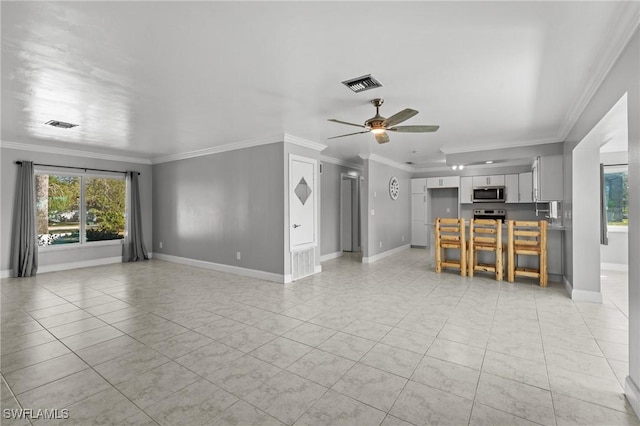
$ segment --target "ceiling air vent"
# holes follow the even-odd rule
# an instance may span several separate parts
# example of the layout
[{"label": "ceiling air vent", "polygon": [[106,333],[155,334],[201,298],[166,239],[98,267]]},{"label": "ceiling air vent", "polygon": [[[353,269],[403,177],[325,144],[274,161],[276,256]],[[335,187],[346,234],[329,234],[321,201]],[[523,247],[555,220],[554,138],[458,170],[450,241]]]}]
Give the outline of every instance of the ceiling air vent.
[{"label": "ceiling air vent", "polygon": [[383,85],[379,82],[369,74],[364,76],[341,82],[354,92],[357,93],[379,87]]},{"label": "ceiling air vent", "polygon": [[73,124],[71,123],[54,120],[49,121],[44,124],[59,128],[68,129],[79,126],[77,124]]}]

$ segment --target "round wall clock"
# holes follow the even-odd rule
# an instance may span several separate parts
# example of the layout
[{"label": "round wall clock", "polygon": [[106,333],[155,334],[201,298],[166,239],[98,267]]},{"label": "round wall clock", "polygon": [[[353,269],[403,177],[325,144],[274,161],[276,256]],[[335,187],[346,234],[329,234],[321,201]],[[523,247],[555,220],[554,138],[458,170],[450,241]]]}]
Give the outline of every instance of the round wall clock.
[{"label": "round wall clock", "polygon": [[389,191],[390,197],[394,200],[398,199],[399,189],[399,183],[397,178],[396,177],[392,177],[389,182]]}]

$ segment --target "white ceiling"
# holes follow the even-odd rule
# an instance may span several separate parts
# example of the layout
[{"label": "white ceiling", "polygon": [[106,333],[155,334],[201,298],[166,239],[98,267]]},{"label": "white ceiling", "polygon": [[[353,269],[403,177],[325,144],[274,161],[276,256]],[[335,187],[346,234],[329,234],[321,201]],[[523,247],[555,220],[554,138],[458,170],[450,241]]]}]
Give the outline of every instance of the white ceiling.
[{"label": "white ceiling", "polygon": [[[127,154],[151,159],[284,133],[328,145],[323,155],[352,161],[360,155],[376,154],[398,162],[413,161],[418,168],[444,165],[444,153],[562,141],[604,72],[620,50],[620,31],[631,16],[637,16],[638,2],[592,1],[498,2],[261,2],[2,2],[2,141]],[[421,112],[403,124],[439,124],[440,131],[430,134],[391,134],[391,143],[378,146],[370,133],[327,141],[327,137],[358,131],[354,128],[326,121],[331,117],[360,124],[375,114],[369,101],[376,96],[386,99],[380,113],[387,117],[409,106]],[[339,82],[371,73],[384,87],[354,94]],[[76,129],[61,130],[43,124],[52,119],[80,124]]]}]

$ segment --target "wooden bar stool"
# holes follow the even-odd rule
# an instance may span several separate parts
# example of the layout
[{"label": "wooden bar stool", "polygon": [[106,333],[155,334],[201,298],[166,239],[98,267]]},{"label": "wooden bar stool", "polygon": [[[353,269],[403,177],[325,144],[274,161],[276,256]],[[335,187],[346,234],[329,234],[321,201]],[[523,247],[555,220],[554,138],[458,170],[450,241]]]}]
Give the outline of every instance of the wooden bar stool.
[{"label": "wooden bar stool", "polygon": [[[543,287],[547,286],[548,273],[547,268],[547,221],[511,221],[507,221],[508,227],[508,281],[513,282],[516,276],[524,276],[528,277],[539,278],[539,285]],[[517,266],[517,255],[539,256],[538,269],[535,269]]]},{"label": "wooden bar stool", "polygon": [[[475,271],[494,272],[496,280],[502,281],[504,273],[504,260],[503,256],[504,248],[502,241],[502,223],[500,220],[488,219],[471,219],[470,224],[468,253],[469,251],[469,259],[468,276],[473,277]],[[478,252],[492,252],[496,255],[494,264],[484,263],[478,263]]]},{"label": "wooden bar stool", "polygon": [[[467,253],[466,246],[465,223],[464,219],[442,218],[436,218],[435,229],[435,250],[436,272],[440,273],[443,268],[452,268],[460,270],[461,276],[466,276],[467,270]],[[460,260],[446,259],[446,249],[455,249],[460,251]]]}]

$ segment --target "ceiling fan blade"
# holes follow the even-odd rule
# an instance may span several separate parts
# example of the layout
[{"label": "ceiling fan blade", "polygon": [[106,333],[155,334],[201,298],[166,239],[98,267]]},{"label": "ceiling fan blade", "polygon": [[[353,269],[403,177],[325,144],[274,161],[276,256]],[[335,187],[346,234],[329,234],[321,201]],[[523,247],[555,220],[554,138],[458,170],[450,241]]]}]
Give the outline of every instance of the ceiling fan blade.
[{"label": "ceiling fan blade", "polygon": [[423,133],[430,132],[434,132],[439,129],[439,125],[410,125],[408,126],[399,126],[385,129],[389,131],[406,132]]},{"label": "ceiling fan blade", "polygon": [[407,108],[393,115],[385,120],[382,124],[385,127],[391,127],[404,121],[418,114],[418,111],[413,109]]},{"label": "ceiling fan blade", "polygon": [[362,128],[367,128],[363,125],[357,124],[343,121],[335,119],[328,119],[328,121],[334,122],[342,124],[354,126]]},{"label": "ceiling fan blade", "polygon": [[390,140],[387,134],[385,133],[379,133],[375,134],[376,141],[380,144],[386,143]]},{"label": "ceiling fan blade", "polygon": [[332,139],[339,138],[343,137],[348,136],[365,133],[369,133],[369,130],[365,131],[364,131],[347,134],[332,137],[326,138],[328,139]]}]

